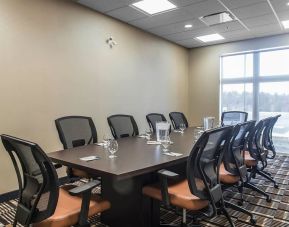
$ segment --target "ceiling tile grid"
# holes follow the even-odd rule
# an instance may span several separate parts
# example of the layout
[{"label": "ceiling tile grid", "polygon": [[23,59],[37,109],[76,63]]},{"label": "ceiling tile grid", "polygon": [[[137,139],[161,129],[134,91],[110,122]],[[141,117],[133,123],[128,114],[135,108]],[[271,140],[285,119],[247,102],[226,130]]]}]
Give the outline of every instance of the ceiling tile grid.
[{"label": "ceiling tile grid", "polygon": [[[85,6],[139,28],[143,30],[161,37],[165,39],[187,48],[191,48],[228,42],[278,34],[288,33],[289,29],[284,29],[282,25],[282,20],[289,20],[289,0],[168,0],[177,6],[177,9],[154,15],[149,15],[130,6],[130,5],[141,0],[73,0]],[[224,12],[227,11],[236,17],[234,21],[210,26],[201,21],[200,17],[216,13]],[[214,34],[215,32],[221,35],[226,39],[204,43],[195,38],[199,36]],[[185,24],[191,24],[192,28],[185,28]]]}]

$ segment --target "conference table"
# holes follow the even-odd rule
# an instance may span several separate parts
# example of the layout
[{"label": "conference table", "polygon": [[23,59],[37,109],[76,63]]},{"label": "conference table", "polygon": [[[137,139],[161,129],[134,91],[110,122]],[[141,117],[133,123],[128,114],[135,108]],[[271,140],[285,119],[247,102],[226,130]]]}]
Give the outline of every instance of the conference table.
[{"label": "conference table", "polygon": [[[52,161],[66,166],[82,170],[101,177],[101,196],[111,202],[111,208],[101,214],[101,222],[112,227],[152,227],[159,226],[160,214],[160,202],[154,200],[142,195],[142,186],[153,183],[158,181],[157,171],[164,168],[177,172],[181,175],[185,176],[186,166],[186,161],[194,145],[194,128],[187,128],[183,134],[176,132],[171,132],[170,136],[172,143],[168,149],[173,152],[181,153],[181,156],[170,156],[163,154],[161,145],[152,144],[147,144],[146,138],[132,137],[123,138],[118,140],[119,149],[116,154],[116,158],[109,158],[109,153],[107,149],[102,146],[95,144],[53,152],[48,154]],[[80,158],[93,155],[99,156],[100,160],[87,161],[81,161]]]}]

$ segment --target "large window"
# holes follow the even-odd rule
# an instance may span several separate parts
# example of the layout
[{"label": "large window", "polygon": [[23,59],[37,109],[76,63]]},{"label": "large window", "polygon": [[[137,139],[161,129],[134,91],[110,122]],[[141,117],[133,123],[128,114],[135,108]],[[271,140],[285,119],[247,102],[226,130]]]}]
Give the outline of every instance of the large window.
[{"label": "large window", "polygon": [[248,53],[222,56],[221,59],[221,82],[220,86],[221,96],[220,94],[221,100],[220,111],[239,110],[245,111],[249,113],[249,119],[253,119],[258,120],[263,118],[280,114],[282,115],[275,126],[273,133],[274,141],[277,152],[289,153],[289,48],[283,48],[283,49],[256,51]]}]

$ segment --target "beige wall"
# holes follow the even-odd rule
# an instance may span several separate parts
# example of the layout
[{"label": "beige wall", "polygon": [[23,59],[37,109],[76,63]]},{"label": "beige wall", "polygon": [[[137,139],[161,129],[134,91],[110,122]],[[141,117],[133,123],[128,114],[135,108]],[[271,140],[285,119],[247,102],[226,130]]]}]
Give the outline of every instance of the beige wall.
[{"label": "beige wall", "polygon": [[[10,134],[37,142],[48,152],[54,151],[62,148],[54,124],[54,119],[66,115],[85,115],[92,116],[101,139],[104,132],[109,130],[106,119],[108,115],[119,113],[125,113],[134,115],[141,132],[146,127],[145,114],[152,112],[159,112],[167,114],[171,111],[178,110],[188,114],[188,50],[105,16],[69,1],[61,0],[2,0],[0,6],[0,101],[1,105],[0,118],[0,133]],[[0,146],[0,194],[18,188],[12,164],[1,144]],[[104,42],[111,34],[119,44],[112,49]]]},{"label": "beige wall", "polygon": [[285,35],[281,35],[269,37],[248,40],[218,45],[211,46],[192,49],[190,52],[189,69],[189,104],[190,122],[194,125],[200,125],[204,116],[215,116],[218,120],[219,114],[219,75],[220,70],[219,66],[220,60],[220,56],[227,53],[231,53],[245,51],[285,46],[289,46],[289,34]]}]

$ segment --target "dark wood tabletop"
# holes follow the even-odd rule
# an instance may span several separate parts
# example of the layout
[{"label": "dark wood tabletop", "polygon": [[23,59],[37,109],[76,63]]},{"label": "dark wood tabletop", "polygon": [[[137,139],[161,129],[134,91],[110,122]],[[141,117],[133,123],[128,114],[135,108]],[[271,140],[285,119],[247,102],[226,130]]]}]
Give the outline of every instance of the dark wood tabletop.
[{"label": "dark wood tabletop", "polygon": [[[67,166],[79,169],[101,176],[112,176],[123,179],[143,174],[157,170],[157,169],[169,167],[185,161],[189,155],[194,144],[194,128],[187,128],[183,134],[176,132],[171,132],[170,137],[173,143],[169,148],[170,151],[184,154],[182,156],[176,157],[169,156],[162,154],[162,149],[161,145],[148,145],[146,138],[133,137],[123,138],[118,140],[119,148],[116,154],[117,158],[110,159],[108,150],[101,146],[95,144],[53,152],[48,154],[52,161]],[[85,161],[81,161],[80,158],[93,155],[100,156],[100,159],[87,162]]]}]

